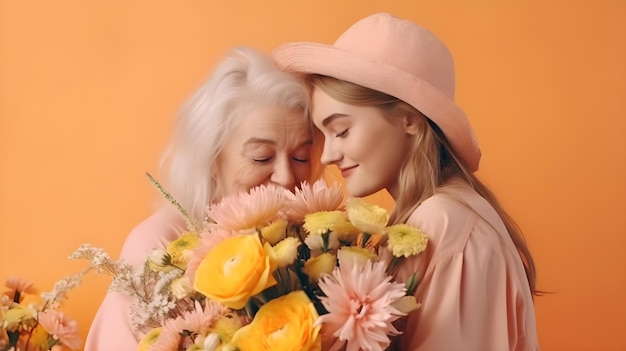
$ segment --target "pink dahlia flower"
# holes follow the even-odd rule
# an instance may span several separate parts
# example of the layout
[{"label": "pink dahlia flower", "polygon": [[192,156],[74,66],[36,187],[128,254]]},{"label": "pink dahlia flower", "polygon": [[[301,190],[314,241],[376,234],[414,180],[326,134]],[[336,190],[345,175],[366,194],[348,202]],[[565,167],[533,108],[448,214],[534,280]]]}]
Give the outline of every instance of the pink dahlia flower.
[{"label": "pink dahlia flower", "polygon": [[286,194],[287,190],[276,185],[261,185],[251,189],[249,192],[244,192],[223,198],[219,203],[210,206],[207,210],[207,215],[219,227],[225,228],[236,231],[244,231],[266,226],[270,223],[279,218],[284,209],[287,202]]},{"label": "pink dahlia flower", "polygon": [[345,203],[345,199],[342,188],[339,185],[329,186],[323,180],[319,180],[311,185],[306,181],[302,183],[300,188],[296,189],[294,193],[288,192],[287,195],[289,202],[289,207],[286,212],[287,217],[291,220],[296,221],[303,221],[305,216],[310,213],[325,211],[333,211],[342,209]]},{"label": "pink dahlia flower", "polygon": [[392,282],[391,277],[385,273],[386,266],[385,262],[373,262],[368,260],[363,262],[350,261],[346,262],[329,274],[322,277],[319,282],[319,286],[327,297],[321,297],[322,302],[328,313],[319,317],[318,322],[322,324],[322,335],[331,335],[337,338],[331,350],[339,350],[345,345],[346,351],[371,350],[385,350],[390,344],[389,335],[399,335],[399,331],[391,323],[405,314],[393,307],[393,303],[404,296],[406,291],[404,284]]},{"label": "pink dahlia flower", "polygon": [[226,307],[218,303],[206,299],[206,303],[203,308],[199,301],[195,301],[195,309],[184,313],[176,318],[168,320],[155,344],[152,346],[151,350],[156,351],[160,351],[177,350],[181,342],[183,332],[188,331],[194,334],[208,334],[218,319],[229,311]]},{"label": "pink dahlia flower", "polygon": [[[33,287],[33,283],[29,281],[16,277],[7,277],[5,285],[9,290],[4,293],[12,300],[16,302],[21,302],[24,298],[24,294],[32,294],[37,293],[37,290]],[[15,297],[18,292],[20,295],[20,301],[15,301]]]},{"label": "pink dahlia flower", "polygon": [[54,339],[59,340],[61,344],[70,349],[77,350],[81,347],[82,341],[78,334],[77,321],[67,318],[63,313],[52,310],[49,310],[38,313],[38,322],[48,333],[52,335]]}]

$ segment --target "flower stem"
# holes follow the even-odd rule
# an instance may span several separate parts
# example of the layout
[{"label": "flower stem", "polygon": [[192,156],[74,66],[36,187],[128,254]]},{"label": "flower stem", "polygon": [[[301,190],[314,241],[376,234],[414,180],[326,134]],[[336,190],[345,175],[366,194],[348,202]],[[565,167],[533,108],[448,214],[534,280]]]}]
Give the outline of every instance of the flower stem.
[{"label": "flower stem", "polygon": [[365,248],[371,236],[371,234],[364,232],[363,233],[361,245],[362,248]]},{"label": "flower stem", "polygon": [[180,203],[158,182],[150,173],[146,172],[146,174],[153,185],[155,185],[159,191],[165,198],[168,201],[176,208],[186,222],[188,229],[193,230],[198,233],[202,231],[202,227],[197,223],[197,221],[190,216],[186,209],[184,209]]}]

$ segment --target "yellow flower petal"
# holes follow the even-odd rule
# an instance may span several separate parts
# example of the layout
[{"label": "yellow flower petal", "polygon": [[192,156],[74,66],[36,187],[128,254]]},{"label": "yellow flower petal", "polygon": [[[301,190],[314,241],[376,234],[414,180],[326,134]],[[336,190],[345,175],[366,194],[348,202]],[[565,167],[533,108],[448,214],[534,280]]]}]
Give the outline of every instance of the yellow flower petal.
[{"label": "yellow flower petal", "polygon": [[305,216],[304,223],[303,227],[308,231],[310,235],[322,235],[329,232],[332,232],[337,224],[345,222],[345,214],[340,211],[323,211],[319,212],[311,213]]},{"label": "yellow flower petal", "polygon": [[213,328],[213,331],[218,334],[222,342],[226,344],[231,342],[232,338],[236,331],[242,327],[242,323],[241,319],[237,317],[230,314],[228,314],[219,318],[216,322]]},{"label": "yellow flower petal", "polygon": [[204,258],[197,269],[194,281],[194,289],[211,299],[221,303],[233,309],[240,309],[244,307],[250,297],[256,295],[267,288],[277,283],[272,274],[276,267],[270,261],[265,249],[257,235],[239,235],[225,239],[213,248]]},{"label": "yellow flower petal", "polygon": [[286,234],[286,229],[288,222],[284,220],[278,220],[260,230],[263,238],[272,245],[276,244],[276,243],[285,238]]},{"label": "yellow flower petal", "polygon": [[420,308],[421,304],[417,302],[415,296],[403,296],[403,297],[393,302],[392,305],[393,307],[402,313],[407,314],[411,312]]},{"label": "yellow flower petal", "polygon": [[261,307],[250,324],[237,331],[233,338],[233,342],[240,351],[263,351],[286,350],[317,351],[321,349],[321,341],[319,333],[321,326],[315,324],[318,314],[313,304],[303,291],[296,291],[272,300]]},{"label": "yellow flower petal", "polygon": [[311,281],[317,281],[323,274],[332,272],[336,265],[336,257],[330,253],[324,253],[316,257],[311,258],[304,263],[303,272],[308,276]]},{"label": "yellow flower petal", "polygon": [[387,211],[383,208],[379,206],[371,204],[368,204],[361,199],[357,198],[351,198],[346,205],[349,219],[355,227],[365,233],[372,234],[377,234],[382,233],[387,225],[389,218]]},{"label": "yellow flower petal", "polygon": [[418,229],[409,225],[402,224],[386,227],[388,238],[387,244],[389,249],[395,257],[408,257],[419,254],[426,249],[428,240],[427,235]]},{"label": "yellow flower petal", "polygon": [[187,232],[182,235],[175,240],[169,243],[166,250],[171,257],[171,263],[179,267],[184,268],[187,266],[188,258],[189,257],[188,253],[192,250],[199,244],[200,238],[198,234],[194,232]]},{"label": "yellow flower petal", "polygon": [[337,256],[340,266],[342,262],[351,261],[358,265],[362,265],[366,261],[378,261],[378,256],[369,249],[351,246],[344,246],[338,251]]},{"label": "yellow flower petal", "polygon": [[275,260],[277,266],[282,268],[287,266],[291,264],[295,261],[298,251],[298,247],[303,243],[297,238],[289,237],[282,240],[277,244],[273,247]]},{"label": "yellow flower petal", "polygon": [[162,329],[162,327],[158,327],[153,329],[143,336],[140,341],[138,347],[138,351],[148,351],[152,345],[156,342],[161,333]]}]

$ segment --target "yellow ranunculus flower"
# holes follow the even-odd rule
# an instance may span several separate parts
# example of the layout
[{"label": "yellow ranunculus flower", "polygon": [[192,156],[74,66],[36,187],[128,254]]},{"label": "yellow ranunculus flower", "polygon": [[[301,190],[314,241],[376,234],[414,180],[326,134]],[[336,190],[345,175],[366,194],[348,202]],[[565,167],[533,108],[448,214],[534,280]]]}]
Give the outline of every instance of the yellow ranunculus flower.
[{"label": "yellow ranunculus flower", "polygon": [[141,339],[138,346],[138,351],[148,351],[152,345],[156,342],[160,335],[162,331],[162,327],[158,327],[153,329],[144,335]]},{"label": "yellow ranunculus flower", "polygon": [[381,207],[373,204],[369,204],[358,198],[351,198],[347,203],[346,207],[349,219],[355,227],[365,233],[372,234],[377,234],[382,233],[387,225],[389,218],[387,211]]},{"label": "yellow ranunculus flower", "polygon": [[399,224],[386,228],[388,239],[387,244],[389,249],[395,257],[408,257],[419,254],[426,249],[428,238],[426,234],[414,227],[404,224]]},{"label": "yellow ranunculus flower", "polygon": [[333,254],[329,253],[323,253],[318,256],[310,259],[306,261],[303,268],[303,272],[308,276],[311,281],[316,281],[325,273],[331,273],[336,266],[336,258]]},{"label": "yellow ranunculus flower", "polygon": [[233,338],[233,344],[241,351],[277,351],[288,350],[311,351],[321,351],[321,341],[319,333],[321,326],[315,326],[315,321],[319,316],[313,304],[303,291],[295,291],[270,301],[261,307],[250,324],[237,331]]},{"label": "yellow ranunculus flower", "polygon": [[286,230],[288,222],[284,220],[277,220],[269,225],[261,229],[261,234],[264,239],[272,245],[274,245],[286,237]]},{"label": "yellow ranunculus flower", "polygon": [[242,309],[246,304],[249,298],[258,294],[267,288],[277,283],[272,274],[276,267],[271,261],[269,256],[257,235],[237,235],[223,240],[210,251],[201,262],[195,274],[194,289],[210,299],[223,304],[232,309]]}]

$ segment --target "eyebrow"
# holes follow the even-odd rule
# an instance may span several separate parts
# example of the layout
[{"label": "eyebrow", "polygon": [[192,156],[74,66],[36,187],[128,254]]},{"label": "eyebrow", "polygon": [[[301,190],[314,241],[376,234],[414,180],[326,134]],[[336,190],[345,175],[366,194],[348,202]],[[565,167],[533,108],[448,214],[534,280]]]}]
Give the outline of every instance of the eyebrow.
[{"label": "eyebrow", "polygon": [[339,118],[341,118],[348,117],[349,115],[341,113],[334,113],[327,117],[322,121],[322,126],[326,127],[329,124],[333,121]]},{"label": "eyebrow", "polygon": [[260,138],[254,137],[250,137],[244,144],[244,145],[253,144],[275,144],[275,141],[267,139]]}]

